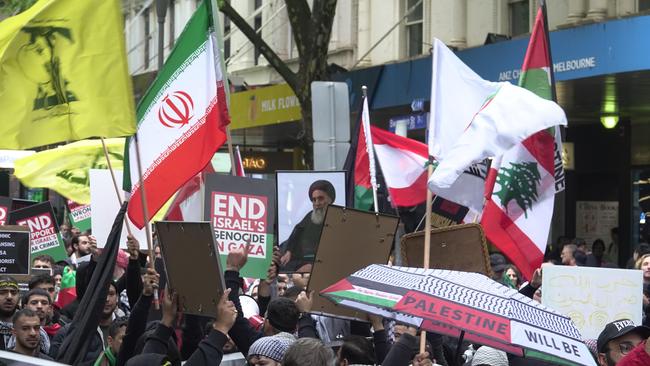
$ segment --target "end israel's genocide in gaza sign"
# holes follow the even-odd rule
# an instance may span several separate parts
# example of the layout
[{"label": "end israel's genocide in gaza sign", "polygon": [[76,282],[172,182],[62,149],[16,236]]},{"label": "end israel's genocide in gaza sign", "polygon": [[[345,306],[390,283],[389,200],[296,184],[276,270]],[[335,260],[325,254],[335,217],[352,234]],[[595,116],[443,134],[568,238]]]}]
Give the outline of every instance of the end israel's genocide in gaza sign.
[{"label": "end israel's genocide in gaza sign", "polygon": [[52,256],[55,261],[64,260],[67,256],[64,244],[60,234],[58,225],[55,219],[52,207],[49,201],[11,212],[9,218],[9,224],[14,225],[27,226],[30,232],[31,252],[32,257],[44,254]]},{"label": "end israel's genocide in gaza sign", "polygon": [[275,202],[274,183],[266,180],[213,174],[206,176],[205,219],[210,221],[214,230],[215,238],[224,268],[227,255],[231,250],[248,247],[248,261],[246,265],[241,271],[242,277],[265,278],[272,256],[272,250],[274,242]]}]

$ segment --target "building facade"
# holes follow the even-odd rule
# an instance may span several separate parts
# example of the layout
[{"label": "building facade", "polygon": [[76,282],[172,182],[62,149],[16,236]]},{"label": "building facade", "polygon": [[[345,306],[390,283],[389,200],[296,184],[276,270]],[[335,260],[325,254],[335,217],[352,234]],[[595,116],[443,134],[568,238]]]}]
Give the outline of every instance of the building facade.
[{"label": "building facade", "polygon": [[[610,229],[618,225],[621,265],[636,244],[647,239],[649,228],[645,223],[645,213],[650,211],[650,104],[650,53],[644,45],[650,34],[650,0],[548,0],[548,17],[558,99],[568,115],[569,125],[565,132],[567,144],[567,189],[557,200],[551,241],[564,234],[570,237],[600,238],[610,244]],[[423,141],[431,77],[431,41],[435,37],[457,50],[457,55],[483,78],[516,83],[538,4],[531,0],[338,0],[330,43],[329,61],[340,69],[332,78],[349,84],[351,111],[357,111],[361,85],[369,85],[372,122],[384,128],[397,129]],[[250,94],[231,104],[231,112],[246,121],[233,120],[233,140],[249,151],[292,151],[291,136],[297,135],[299,114],[290,113],[290,121],[272,115],[259,125],[251,116],[257,111],[245,101],[260,99],[266,86],[284,83],[279,76],[239,30],[221,17],[224,36],[224,54],[231,83]],[[136,80],[156,70],[157,26],[154,2],[150,0],[126,0],[124,4],[130,69]],[[296,54],[284,0],[231,0],[232,6],[258,30],[266,42],[291,66],[296,66]],[[169,52],[197,4],[197,0],[174,0],[170,2],[165,31],[165,53]]]}]

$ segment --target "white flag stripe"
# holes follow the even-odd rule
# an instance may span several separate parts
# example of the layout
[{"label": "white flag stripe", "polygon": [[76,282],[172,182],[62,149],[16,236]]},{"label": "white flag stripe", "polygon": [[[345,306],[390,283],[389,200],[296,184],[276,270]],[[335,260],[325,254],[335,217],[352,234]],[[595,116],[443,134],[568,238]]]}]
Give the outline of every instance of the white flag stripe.
[{"label": "white flag stripe", "polygon": [[413,152],[392,147],[393,146],[375,144],[375,149],[378,159],[381,163],[382,167],[389,167],[391,169],[381,168],[387,185],[393,188],[407,188],[413,185],[416,181],[425,171],[425,164],[427,159]]}]

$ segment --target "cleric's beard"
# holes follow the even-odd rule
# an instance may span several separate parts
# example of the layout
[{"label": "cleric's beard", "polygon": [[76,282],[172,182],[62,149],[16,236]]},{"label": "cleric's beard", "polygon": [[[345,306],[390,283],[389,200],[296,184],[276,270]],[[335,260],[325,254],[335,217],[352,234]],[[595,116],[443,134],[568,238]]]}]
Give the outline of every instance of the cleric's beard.
[{"label": "cleric's beard", "polygon": [[311,216],[311,220],[313,224],[319,225],[323,223],[324,222],[325,214],[326,211],[325,208],[314,208],[312,211]]}]

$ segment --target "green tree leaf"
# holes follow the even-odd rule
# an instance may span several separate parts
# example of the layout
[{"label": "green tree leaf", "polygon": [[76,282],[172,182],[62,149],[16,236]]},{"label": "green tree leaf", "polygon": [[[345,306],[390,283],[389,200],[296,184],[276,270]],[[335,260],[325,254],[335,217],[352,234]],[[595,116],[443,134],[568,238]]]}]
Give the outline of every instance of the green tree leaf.
[{"label": "green tree leaf", "polygon": [[501,201],[503,207],[508,211],[508,205],[510,201],[514,199],[516,203],[524,212],[525,217],[527,217],[527,212],[538,199],[537,187],[541,181],[541,177],[536,162],[526,162],[522,163],[511,163],[509,167],[501,167],[496,182],[500,186],[500,190],[495,193]]}]

